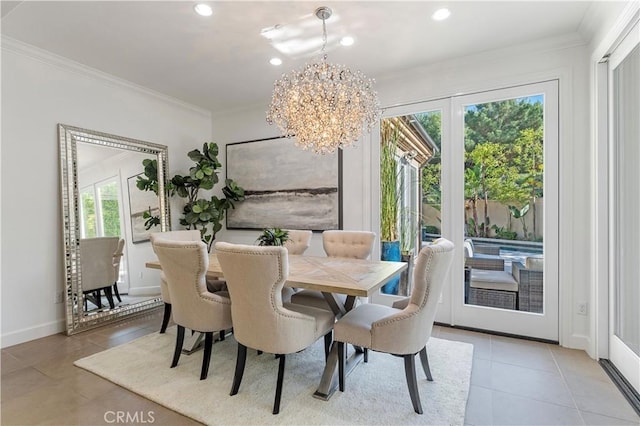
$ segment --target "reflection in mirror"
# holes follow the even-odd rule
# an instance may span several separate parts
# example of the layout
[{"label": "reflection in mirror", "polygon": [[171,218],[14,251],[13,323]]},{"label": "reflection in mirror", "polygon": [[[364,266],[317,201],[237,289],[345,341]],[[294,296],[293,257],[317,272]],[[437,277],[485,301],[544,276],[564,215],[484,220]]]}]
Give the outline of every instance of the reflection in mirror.
[{"label": "reflection in mirror", "polygon": [[[165,194],[163,185],[167,164],[167,147],[150,143],[63,125],[59,125],[64,241],[65,247],[67,333],[71,334],[150,309],[161,305],[159,279],[156,273],[145,269],[144,263],[155,258],[149,240],[149,233],[168,230],[169,217],[166,197],[139,190],[136,186],[137,175],[143,171],[143,159],[157,160],[158,166],[159,194]],[[149,210],[160,217],[160,225],[145,230],[143,214]]]}]

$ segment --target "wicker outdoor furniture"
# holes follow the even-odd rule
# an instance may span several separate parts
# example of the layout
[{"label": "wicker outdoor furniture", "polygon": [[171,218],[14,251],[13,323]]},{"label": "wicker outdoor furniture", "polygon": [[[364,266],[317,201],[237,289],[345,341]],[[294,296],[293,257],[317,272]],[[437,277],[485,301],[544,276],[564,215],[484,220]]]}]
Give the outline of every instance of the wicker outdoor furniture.
[{"label": "wicker outdoor furniture", "polygon": [[539,313],[543,312],[543,266],[544,260],[542,256],[530,256],[525,259],[525,266],[521,262],[513,261],[511,272],[505,271],[504,259],[499,256],[499,247],[494,245],[475,245],[471,239],[466,239],[464,243],[465,257],[465,303],[475,305]]}]

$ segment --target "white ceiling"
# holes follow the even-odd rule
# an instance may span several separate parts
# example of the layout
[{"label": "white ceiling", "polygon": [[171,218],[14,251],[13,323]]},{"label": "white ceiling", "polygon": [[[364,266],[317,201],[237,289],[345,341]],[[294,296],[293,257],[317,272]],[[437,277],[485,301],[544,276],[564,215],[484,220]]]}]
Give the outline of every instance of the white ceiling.
[{"label": "white ceiling", "polygon": [[[581,1],[452,1],[374,2],[352,1],[328,2],[316,1],[207,2],[215,9],[212,17],[202,17],[194,14],[192,1],[120,1],[104,2],[84,1],[2,2],[2,34],[214,112],[268,104],[274,80],[318,54],[323,24],[312,14],[316,7],[326,5],[333,9],[333,16],[327,21],[329,61],[359,69],[369,77],[380,78],[403,69],[561,35],[577,33],[591,2]],[[274,44],[260,34],[260,30],[281,24],[285,34],[280,42],[287,46],[307,50],[291,55],[281,55]],[[431,19],[432,13],[444,4],[453,12],[447,21],[437,22]],[[337,42],[342,35],[352,35],[356,41],[352,47],[341,47]],[[280,56],[284,63],[277,68],[267,62],[274,56]]]}]

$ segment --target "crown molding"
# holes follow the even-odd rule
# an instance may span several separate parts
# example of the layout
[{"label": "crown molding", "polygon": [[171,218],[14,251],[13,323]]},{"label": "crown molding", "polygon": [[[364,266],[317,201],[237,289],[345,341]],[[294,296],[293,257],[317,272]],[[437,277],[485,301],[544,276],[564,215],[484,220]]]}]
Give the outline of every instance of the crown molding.
[{"label": "crown molding", "polygon": [[55,67],[74,73],[95,79],[116,87],[130,90],[166,103],[174,105],[209,118],[212,116],[211,111],[194,105],[181,100],[104,72],[48,51],[9,37],[2,35],[0,38],[1,48],[3,52],[10,52],[25,56]]},{"label": "crown molding", "polygon": [[516,58],[520,56],[526,56],[568,49],[587,45],[587,42],[576,32],[559,36],[541,39],[530,42],[498,49],[491,50],[480,52],[465,56],[458,57],[421,65],[412,68],[385,74],[375,78],[381,84],[387,81],[402,78],[417,71],[424,71],[461,68],[478,65],[484,63],[489,63],[506,60],[504,58]]}]

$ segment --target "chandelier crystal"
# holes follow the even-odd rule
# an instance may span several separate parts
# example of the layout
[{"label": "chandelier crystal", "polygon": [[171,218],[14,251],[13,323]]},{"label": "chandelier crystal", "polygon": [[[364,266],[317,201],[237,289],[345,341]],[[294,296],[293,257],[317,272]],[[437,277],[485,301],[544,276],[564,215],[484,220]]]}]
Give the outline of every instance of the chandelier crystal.
[{"label": "chandelier crystal", "polygon": [[373,89],[374,81],[366,77],[359,71],[353,71],[343,65],[328,63],[324,52],[326,45],[326,30],[325,21],[331,14],[331,9],[324,7],[316,9],[316,16],[323,21],[323,46],[320,59],[306,64],[301,68],[284,75],[274,83],[274,89],[270,106],[267,116],[267,123],[278,125],[284,137],[293,137],[296,145],[306,150],[311,150],[319,155],[333,152],[338,148],[346,147],[359,139],[364,127],[369,132],[380,117],[380,112],[377,94]]}]

